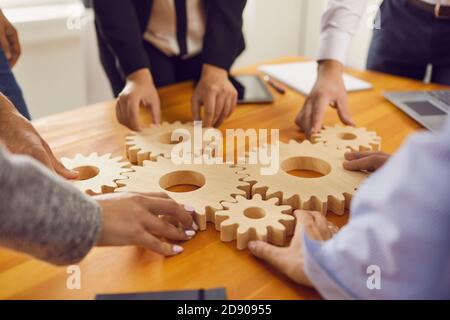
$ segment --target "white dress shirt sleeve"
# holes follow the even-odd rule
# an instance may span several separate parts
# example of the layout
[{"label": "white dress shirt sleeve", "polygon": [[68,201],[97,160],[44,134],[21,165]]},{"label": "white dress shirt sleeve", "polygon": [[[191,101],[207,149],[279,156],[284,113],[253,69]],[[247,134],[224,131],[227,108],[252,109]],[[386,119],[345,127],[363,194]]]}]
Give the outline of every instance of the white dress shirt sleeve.
[{"label": "white dress shirt sleeve", "polygon": [[339,61],[343,64],[345,64],[352,37],[356,32],[367,6],[367,0],[329,0],[325,11],[322,16],[321,23],[321,29],[319,49],[317,57],[318,61],[330,59]]},{"label": "white dress shirt sleeve", "polygon": [[[385,166],[366,180],[356,195],[352,204],[350,222],[339,231],[335,237],[325,242],[312,241],[304,234],[305,269],[306,273],[320,293],[326,298],[333,299],[359,298],[364,299],[450,299],[450,120],[441,134],[421,133],[413,136]],[[366,283],[371,275],[367,272],[370,265],[380,269],[380,289],[375,289]]]}]

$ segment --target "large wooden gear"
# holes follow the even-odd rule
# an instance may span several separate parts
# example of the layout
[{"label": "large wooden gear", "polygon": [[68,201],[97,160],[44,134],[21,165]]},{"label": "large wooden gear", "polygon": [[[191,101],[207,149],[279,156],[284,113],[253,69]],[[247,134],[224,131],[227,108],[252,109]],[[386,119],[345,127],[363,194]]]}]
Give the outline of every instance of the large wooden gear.
[{"label": "large wooden gear", "polygon": [[[159,157],[156,162],[152,161],[144,161],[142,166],[132,166],[133,172],[129,172],[124,174],[129,179],[117,182],[122,186],[115,191],[142,192],[165,192],[177,202],[194,207],[196,214],[196,221],[202,231],[206,228],[206,222],[214,222],[214,212],[218,210],[222,209],[221,202],[223,201],[234,202],[234,195],[246,195],[245,191],[238,188],[241,183],[236,173],[243,169],[223,164],[212,164],[208,165],[188,164],[175,164],[169,159]],[[176,185],[193,185],[200,188],[189,192],[171,192],[166,190]]]},{"label": "large wooden gear", "polygon": [[245,249],[250,241],[257,240],[265,241],[280,246],[286,245],[287,237],[293,234],[295,223],[295,218],[291,215],[292,211],[292,207],[287,205],[276,206],[277,199],[273,198],[268,200],[263,200],[261,196],[258,194],[251,199],[247,199],[242,196],[236,196],[236,203],[224,202],[222,204],[226,210],[220,210],[215,213],[215,227],[221,233],[220,237],[222,241],[227,242],[237,240],[237,248],[240,250]]},{"label": "large wooden gear", "polygon": [[335,125],[334,127],[330,126],[326,126],[319,132],[312,135],[310,140],[314,143],[323,143],[331,147],[335,147],[341,149],[345,149],[347,148],[354,151],[379,151],[381,148],[381,138],[377,136],[376,132],[368,131],[364,128],[358,128],[350,126],[345,126]]},{"label": "large wooden gear", "polygon": [[83,192],[90,194],[97,194],[113,192],[117,187],[116,180],[128,178],[121,174],[131,171],[129,162],[121,162],[122,157],[118,157],[112,158],[110,153],[100,156],[96,153],[93,153],[88,156],[84,156],[78,153],[73,159],[65,158],[61,159],[62,164],[69,169],[78,171],[79,175],[77,179],[72,180],[73,185]]},{"label": "large wooden gear", "polygon": [[[174,130],[181,129],[187,130],[190,134],[182,135],[182,143],[192,144],[191,138],[194,137],[194,126],[192,122],[184,124],[178,121],[177,122],[171,123],[164,122],[158,125],[154,125],[139,132],[134,132],[126,137],[126,148],[127,156],[131,163],[142,165],[144,160],[150,160],[154,161],[159,157],[170,158],[172,150],[175,144],[179,143],[179,141],[172,141],[172,134]],[[202,148],[206,146],[202,140]],[[216,129],[208,128],[211,130],[218,130]]]},{"label": "large wooden gear", "polygon": [[[349,207],[352,195],[363,180],[368,176],[364,172],[351,172],[344,169],[342,164],[344,160],[344,150],[331,148],[321,144],[311,144],[308,140],[301,143],[291,140],[288,144],[280,143],[280,167],[276,175],[261,175],[260,165],[247,165],[240,175],[242,181],[247,183],[247,189],[252,195],[261,194],[264,199],[277,198],[281,203],[290,205],[295,209],[315,210],[326,214],[328,210],[337,214],[344,214],[345,208]],[[321,173],[323,176],[315,178],[305,178],[294,176],[289,173],[294,170],[308,170]]]}]

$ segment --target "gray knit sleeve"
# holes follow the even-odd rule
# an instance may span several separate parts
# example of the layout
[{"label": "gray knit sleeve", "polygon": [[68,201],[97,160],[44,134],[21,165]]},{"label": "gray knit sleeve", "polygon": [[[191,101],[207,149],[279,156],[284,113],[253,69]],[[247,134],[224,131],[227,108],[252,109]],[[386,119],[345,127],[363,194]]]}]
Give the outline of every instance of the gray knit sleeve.
[{"label": "gray knit sleeve", "polygon": [[84,257],[95,244],[100,234],[101,222],[100,206],[94,201],[80,192],[61,178],[52,174],[39,163],[27,157],[11,155],[0,147],[0,246],[23,252],[51,263],[60,265],[76,263]]}]

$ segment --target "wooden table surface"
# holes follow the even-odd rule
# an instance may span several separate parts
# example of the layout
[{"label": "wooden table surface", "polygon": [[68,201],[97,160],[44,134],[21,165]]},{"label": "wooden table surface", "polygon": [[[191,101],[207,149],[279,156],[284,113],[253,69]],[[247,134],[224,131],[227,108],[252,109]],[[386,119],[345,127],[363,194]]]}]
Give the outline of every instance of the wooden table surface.
[{"label": "wooden table surface", "polygon": [[[178,256],[165,259],[159,255],[134,247],[108,248],[94,248],[80,264],[82,290],[66,290],[67,268],[53,266],[12,251],[0,249],[0,299],[92,299],[97,293],[117,293],[225,287],[230,299],[316,299],[321,297],[316,291],[295,284],[252,256],[248,251],[237,251],[234,243],[221,243],[218,234],[210,224],[207,231],[201,232],[192,240],[184,244],[185,252]],[[78,153],[88,154],[95,151],[101,154],[110,152],[116,155],[124,155],[124,137],[129,131],[117,123],[115,117],[114,102],[106,102],[36,120],[34,124],[53,149],[58,157],[65,156],[71,157]],[[382,138],[382,149],[387,152],[394,152],[408,135],[422,127],[386,101],[381,93],[386,90],[401,90],[434,89],[438,86],[372,72],[347,70],[352,74],[370,82],[375,86],[373,90],[349,94],[350,110],[357,125],[376,131]],[[303,136],[295,126],[294,119],[305,98],[301,95],[289,90],[284,96],[272,90],[276,101],[270,105],[253,105],[239,106],[233,115],[225,121],[220,129],[233,128],[279,128],[281,140],[285,142],[291,139],[303,140]],[[164,121],[180,120],[186,122],[191,120],[190,99],[193,89],[193,83],[184,83],[160,89]],[[325,123],[330,125],[339,122],[335,111],[330,109],[326,114]],[[329,213],[329,219],[341,226],[347,222],[348,215],[339,217]],[[237,70],[237,73],[256,73],[256,66]],[[288,57],[270,62],[276,63],[296,61],[300,58]],[[150,115],[143,113],[143,121],[149,121]]]}]

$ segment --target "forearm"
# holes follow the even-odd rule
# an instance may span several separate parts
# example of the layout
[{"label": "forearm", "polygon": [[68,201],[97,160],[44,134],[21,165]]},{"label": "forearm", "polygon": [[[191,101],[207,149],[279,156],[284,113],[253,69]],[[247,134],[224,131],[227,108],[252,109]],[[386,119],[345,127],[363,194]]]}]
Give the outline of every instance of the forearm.
[{"label": "forearm", "polygon": [[247,0],[230,0],[226,1],[220,0],[209,0],[205,1],[206,9],[206,31],[203,43],[203,59],[205,63],[228,71],[238,55],[241,45],[243,45],[242,32],[243,20],[242,16]]},{"label": "forearm", "polygon": [[352,37],[356,32],[367,6],[367,0],[329,0],[326,11],[322,14],[321,25],[320,43],[317,58],[319,61],[324,60],[336,60],[343,64],[345,64]]},{"label": "forearm", "polygon": [[20,156],[11,156],[3,151],[0,146],[0,246],[23,252],[54,264],[69,264],[77,262],[83,258],[96,242],[100,232],[101,224],[100,207],[94,202],[57,176],[53,175],[42,166],[26,157]]},{"label": "forearm", "polygon": [[139,69],[150,67],[150,63],[146,52],[143,46],[143,41],[142,34],[134,6],[133,1],[113,0],[93,0],[93,6],[95,13],[98,31],[112,50],[117,58],[126,77]]}]

